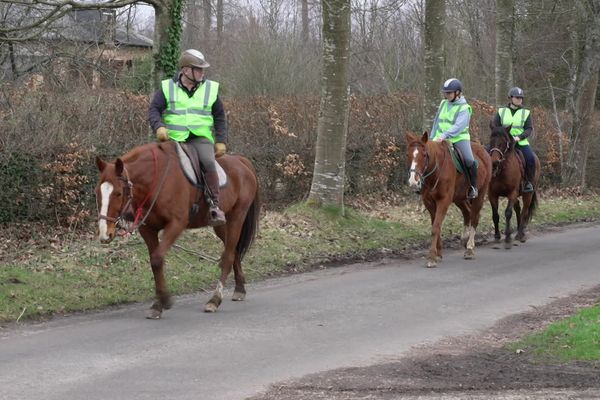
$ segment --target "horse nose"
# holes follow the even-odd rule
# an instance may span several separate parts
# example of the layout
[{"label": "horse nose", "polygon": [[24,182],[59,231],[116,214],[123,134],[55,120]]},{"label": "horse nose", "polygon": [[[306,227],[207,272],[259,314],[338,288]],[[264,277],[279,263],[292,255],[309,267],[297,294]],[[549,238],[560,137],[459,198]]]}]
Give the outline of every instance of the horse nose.
[{"label": "horse nose", "polygon": [[113,232],[109,233],[105,236],[100,236],[100,242],[103,244],[107,244],[111,242],[114,238],[115,236]]}]

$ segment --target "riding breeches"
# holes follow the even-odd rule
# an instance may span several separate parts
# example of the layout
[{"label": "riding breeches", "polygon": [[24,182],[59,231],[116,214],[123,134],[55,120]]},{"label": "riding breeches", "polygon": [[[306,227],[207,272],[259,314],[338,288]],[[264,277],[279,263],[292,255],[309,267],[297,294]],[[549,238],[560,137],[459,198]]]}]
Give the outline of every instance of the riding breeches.
[{"label": "riding breeches", "polygon": [[533,150],[532,151],[531,146],[527,145],[522,146],[517,144],[516,148],[521,151],[525,159],[526,167],[526,171],[533,173],[535,170],[535,158]]},{"label": "riding breeches", "polygon": [[214,145],[208,138],[191,135],[186,142],[188,145],[193,147],[197,154],[201,165],[206,172],[216,171],[216,164],[215,160]]},{"label": "riding breeches", "polygon": [[474,161],[474,157],[472,151],[471,144],[470,140],[462,140],[455,143],[454,142],[454,147],[458,149],[461,154],[463,158],[464,163],[467,168],[469,168],[473,165]]}]

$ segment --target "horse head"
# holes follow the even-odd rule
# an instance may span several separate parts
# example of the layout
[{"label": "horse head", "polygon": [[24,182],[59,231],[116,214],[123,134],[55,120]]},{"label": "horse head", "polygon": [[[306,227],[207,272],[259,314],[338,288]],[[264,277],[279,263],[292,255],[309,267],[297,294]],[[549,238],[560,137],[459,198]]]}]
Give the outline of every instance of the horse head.
[{"label": "horse head", "polygon": [[407,159],[407,165],[410,165],[408,181],[409,186],[419,193],[424,183],[424,180],[426,176],[426,171],[429,166],[429,157],[426,145],[429,139],[428,136],[428,132],[424,132],[420,138],[412,133],[408,132],[406,135],[407,145],[407,151],[406,155]]},{"label": "horse head", "polygon": [[96,164],[100,173],[100,178],[95,189],[98,212],[98,234],[99,238],[102,243],[108,243],[112,241],[126,220],[130,220],[133,216],[129,210],[131,209],[132,191],[132,187],[131,183],[127,177],[123,161],[119,158],[113,163],[104,162],[100,157],[96,157]]},{"label": "horse head", "polygon": [[515,145],[515,141],[513,137],[510,133],[512,126],[502,127],[504,126],[495,126],[492,121],[490,125],[491,132],[490,143],[488,150],[493,164],[493,172],[494,176],[498,173],[501,163],[505,159],[507,154]]}]

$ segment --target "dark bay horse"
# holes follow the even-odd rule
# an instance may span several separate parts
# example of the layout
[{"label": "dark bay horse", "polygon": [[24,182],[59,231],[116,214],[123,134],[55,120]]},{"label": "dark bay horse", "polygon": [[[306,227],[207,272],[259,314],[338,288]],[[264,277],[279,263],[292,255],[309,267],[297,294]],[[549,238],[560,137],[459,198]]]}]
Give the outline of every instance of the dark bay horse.
[{"label": "dark bay horse", "polygon": [[[516,142],[510,132],[511,127],[497,127],[490,123],[491,133],[489,151],[493,165],[491,182],[489,187],[488,196],[492,210],[492,214],[494,226],[494,236],[497,243],[502,238],[499,229],[499,216],[498,211],[499,197],[507,197],[507,206],[505,210],[505,218],[506,222],[504,247],[508,249],[512,248],[511,227],[511,221],[513,209],[516,213],[517,225],[517,234],[514,238],[522,242],[526,241],[525,230],[537,207],[537,196],[535,191],[527,193],[522,193],[522,182],[524,178],[524,165],[519,159],[515,146]],[[539,158],[535,155],[535,172],[532,183],[535,189],[538,185],[541,168]],[[522,197],[523,204],[522,211],[518,197]]]},{"label": "dark bay horse", "polygon": [[[123,226],[129,227],[129,232],[138,229],[147,246],[155,283],[156,300],[146,314],[147,318],[156,319],[161,317],[162,311],[172,306],[172,300],[167,288],[163,269],[165,256],[178,237],[185,229],[209,226],[208,207],[204,199],[200,197],[200,210],[190,218],[190,209],[202,194],[187,180],[180,165],[174,142],[146,144],[133,149],[112,163],[108,163],[97,157],[96,163],[101,175],[96,190],[99,215],[99,239],[105,243],[109,243]],[[245,279],[240,262],[257,234],[260,207],[257,175],[250,161],[242,156],[226,155],[216,159],[227,173],[227,183],[220,192],[220,205],[226,214],[227,224],[214,227],[215,234],[225,243],[220,260],[221,275],[214,294],[204,307],[205,312],[215,312],[223,299],[223,287],[232,268],[235,276],[235,286],[233,300],[238,301],[245,299]],[[159,233],[162,229],[162,235],[159,241]]]},{"label": "dark bay horse", "polygon": [[407,161],[410,166],[409,185],[420,191],[422,200],[430,215],[432,226],[432,241],[426,263],[426,267],[436,267],[438,262],[442,257],[442,249],[441,230],[444,219],[451,203],[454,202],[462,212],[464,224],[462,243],[465,248],[464,259],[474,259],[475,234],[491,175],[491,161],[489,155],[479,143],[471,142],[473,154],[478,163],[478,177],[477,181],[479,194],[477,198],[471,200],[466,197],[469,184],[465,175],[458,172],[454,164],[448,148],[449,144],[444,141],[439,142],[429,141],[427,131],[420,138],[413,134],[407,132]]}]

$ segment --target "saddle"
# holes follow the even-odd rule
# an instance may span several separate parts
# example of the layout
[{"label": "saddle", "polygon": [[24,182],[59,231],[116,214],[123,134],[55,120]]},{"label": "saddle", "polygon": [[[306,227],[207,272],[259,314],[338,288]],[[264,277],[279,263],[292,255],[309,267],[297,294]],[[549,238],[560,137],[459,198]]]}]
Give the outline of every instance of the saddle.
[{"label": "saddle", "polygon": [[[204,194],[206,199],[210,198],[208,191],[208,186],[205,181],[204,172],[196,151],[190,146],[184,143],[175,142],[176,150],[180,163],[181,168],[186,178],[199,192]],[[216,167],[219,179],[219,187],[222,188],[228,183],[227,174],[218,162],[216,162]],[[199,196],[192,206],[190,213],[190,219],[200,210],[200,198]]]},{"label": "saddle", "polygon": [[[463,157],[459,149],[454,147],[455,146],[449,143],[448,145],[448,149],[452,158],[454,164],[457,171],[462,174],[465,174],[466,170]],[[474,160],[477,165],[478,165],[478,160],[476,159]]]},{"label": "saddle", "polygon": [[517,148],[517,146],[514,147],[514,148],[517,160],[518,160],[519,168],[524,181],[526,174],[525,176],[525,171],[526,163],[525,158],[521,150]]}]

